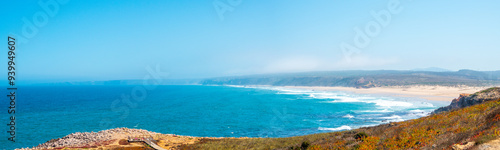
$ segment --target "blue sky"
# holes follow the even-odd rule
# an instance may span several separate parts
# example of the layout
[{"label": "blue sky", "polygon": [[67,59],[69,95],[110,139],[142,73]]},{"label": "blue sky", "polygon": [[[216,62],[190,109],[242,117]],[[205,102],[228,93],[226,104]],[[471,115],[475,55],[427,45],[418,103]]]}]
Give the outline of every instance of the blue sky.
[{"label": "blue sky", "polygon": [[[500,55],[500,13],[498,1],[459,1],[403,0],[399,1],[385,0],[368,2],[321,0],[310,1],[300,0],[278,0],[274,1],[258,0],[217,0],[217,4],[233,11],[218,12],[213,0],[184,1],[176,0],[121,1],[73,0],[59,1],[49,0],[0,1],[1,23],[0,33],[4,36],[12,35],[18,38],[17,61],[18,80],[31,81],[78,81],[124,79],[141,79],[147,74],[146,67],[159,65],[162,71],[168,72],[171,78],[197,78],[238,75],[288,72],[364,69],[396,69],[400,70],[430,67],[439,67],[449,69],[500,70],[500,65],[496,61]],[[356,47],[355,41],[359,34],[354,30],[357,28],[364,32],[367,25],[374,36],[367,36],[370,42],[361,47]],[[389,12],[391,18],[384,27],[371,13]],[[38,16],[38,25],[33,24],[37,32],[22,32],[28,22],[34,23],[33,16]],[[57,4],[57,11],[46,11],[42,3]],[[342,51],[342,43],[354,46],[357,50]],[[396,13],[390,12],[390,8],[396,8],[400,11]],[[7,59],[6,53],[1,53],[0,57]],[[55,10],[54,5],[50,5],[49,10]],[[241,2],[237,4],[229,2]]]}]

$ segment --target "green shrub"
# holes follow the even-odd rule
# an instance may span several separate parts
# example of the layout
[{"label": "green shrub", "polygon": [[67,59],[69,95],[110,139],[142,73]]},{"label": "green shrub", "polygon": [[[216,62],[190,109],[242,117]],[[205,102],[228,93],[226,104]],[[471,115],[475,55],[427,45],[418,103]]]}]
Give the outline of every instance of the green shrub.
[{"label": "green shrub", "polygon": [[362,132],[358,133],[353,137],[357,140],[362,140],[364,138],[368,137],[368,135],[366,133]]},{"label": "green shrub", "polygon": [[309,142],[305,141],[303,143],[302,141],[301,148],[302,150],[306,150],[309,146],[310,145]]},{"label": "green shrub", "polygon": [[352,147],[356,150],[358,150],[360,147],[360,145],[357,144]]},{"label": "green shrub", "polygon": [[485,135],[483,136],[482,136],[475,141],[477,145],[486,143],[492,140],[496,139],[496,137],[492,135]]}]

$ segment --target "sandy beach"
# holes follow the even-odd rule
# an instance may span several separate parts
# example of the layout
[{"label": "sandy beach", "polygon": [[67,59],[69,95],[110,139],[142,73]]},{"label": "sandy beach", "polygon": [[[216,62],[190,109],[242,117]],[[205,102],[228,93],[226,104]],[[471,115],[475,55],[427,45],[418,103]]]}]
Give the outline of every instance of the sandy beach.
[{"label": "sandy beach", "polygon": [[381,87],[377,87],[364,89],[360,89],[352,87],[330,87],[308,86],[283,86],[286,88],[302,89],[320,91],[344,91],[351,92],[359,94],[372,94],[388,96],[403,97],[415,97],[429,100],[440,101],[451,101],[455,98],[459,97],[459,94],[464,93],[471,94],[479,91],[490,87],[473,87],[465,86],[459,87],[437,86],[416,85],[414,86],[401,86]]}]

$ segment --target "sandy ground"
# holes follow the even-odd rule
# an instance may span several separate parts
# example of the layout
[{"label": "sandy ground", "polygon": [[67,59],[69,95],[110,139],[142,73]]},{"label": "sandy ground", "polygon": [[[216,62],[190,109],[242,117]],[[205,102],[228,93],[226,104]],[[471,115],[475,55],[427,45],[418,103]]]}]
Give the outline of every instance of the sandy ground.
[{"label": "sandy ground", "polygon": [[[154,137],[154,139],[158,141],[157,145],[165,149],[176,149],[180,146],[182,145],[193,144],[203,139],[221,139],[224,137],[202,137],[182,136],[170,134],[159,134]],[[119,138],[115,139],[113,143],[104,146],[100,146],[94,150],[104,149],[127,148],[134,149],[132,148],[139,149],[145,147],[145,144],[140,142],[138,143],[132,143],[125,145],[121,145],[117,142],[122,139]],[[249,139],[246,137],[236,138],[230,137],[226,137],[224,138],[243,139]]]},{"label": "sandy ground", "polygon": [[479,145],[478,148],[480,150],[499,150],[500,148],[500,137],[499,139],[493,140],[484,144]]},{"label": "sandy ground", "polygon": [[387,96],[404,97],[413,97],[425,99],[429,100],[442,101],[451,101],[455,98],[459,97],[459,94],[464,93],[472,94],[481,90],[489,88],[490,87],[470,87],[466,86],[460,87],[435,86],[423,86],[417,85],[419,86],[404,86],[382,87],[377,87],[365,89],[359,89],[351,87],[328,87],[306,86],[285,86],[285,88],[304,89],[308,90],[323,91],[344,91],[351,92],[359,94],[374,94]]}]

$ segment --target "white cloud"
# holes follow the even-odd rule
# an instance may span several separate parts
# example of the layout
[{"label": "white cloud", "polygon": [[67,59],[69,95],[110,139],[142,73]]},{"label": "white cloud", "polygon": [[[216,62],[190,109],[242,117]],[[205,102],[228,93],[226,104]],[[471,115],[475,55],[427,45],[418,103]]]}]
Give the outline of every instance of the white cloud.
[{"label": "white cloud", "polygon": [[286,58],[280,59],[273,61],[263,68],[262,72],[270,72],[268,73],[275,72],[296,72],[313,71],[319,69],[321,65],[322,64],[320,59],[313,57],[288,57]]},{"label": "white cloud", "polygon": [[372,57],[360,55],[356,55],[351,57],[350,60],[344,59],[342,59],[336,62],[333,62],[334,65],[331,67],[334,69],[375,69],[383,67],[381,66],[386,66],[392,64],[398,63],[399,59],[393,57],[389,58],[382,58]]},{"label": "white cloud", "polygon": [[380,58],[364,56],[358,55],[359,56],[354,56],[348,61],[344,59],[339,60],[335,61],[334,59],[326,59],[327,56],[322,57],[314,56],[285,56],[281,58],[273,59],[268,59],[252,60],[257,66],[252,66],[248,68],[234,68],[230,70],[224,72],[224,75],[242,75],[257,74],[280,73],[307,72],[310,71],[327,71],[340,70],[371,69],[383,69],[386,65],[395,64],[399,62],[399,60],[395,58]]}]

